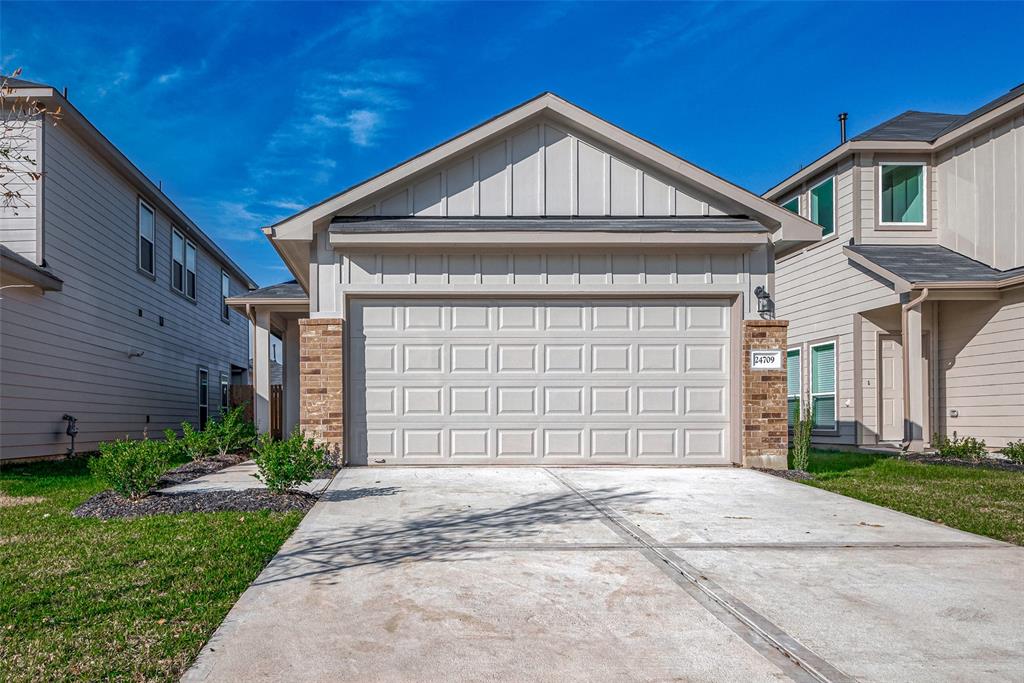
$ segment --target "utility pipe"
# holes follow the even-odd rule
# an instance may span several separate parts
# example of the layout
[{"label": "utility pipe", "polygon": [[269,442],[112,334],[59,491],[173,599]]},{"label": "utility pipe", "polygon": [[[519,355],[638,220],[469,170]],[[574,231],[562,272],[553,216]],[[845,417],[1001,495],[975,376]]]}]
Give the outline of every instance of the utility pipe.
[{"label": "utility pipe", "polygon": [[910,310],[924,303],[929,294],[929,289],[925,286],[918,297],[902,305],[901,312],[902,373],[903,383],[904,436],[900,450],[907,451],[912,440],[910,424],[910,382],[908,316]]}]

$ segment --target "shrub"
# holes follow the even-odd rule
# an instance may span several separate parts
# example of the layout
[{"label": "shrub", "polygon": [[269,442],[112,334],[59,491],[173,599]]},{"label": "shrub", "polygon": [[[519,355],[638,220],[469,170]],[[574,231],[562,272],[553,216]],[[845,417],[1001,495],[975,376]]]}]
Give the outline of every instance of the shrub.
[{"label": "shrub", "polygon": [[99,444],[100,455],[89,460],[89,468],[92,473],[118,493],[133,500],[139,499],[155,486],[159,478],[169,466],[168,450],[164,442],[144,438],[140,441],[127,439]]},{"label": "shrub", "polygon": [[803,406],[798,418],[793,426],[793,470],[807,471],[809,464],[809,453],[811,445],[811,439],[814,421],[812,411],[809,406]]},{"label": "shrub", "polygon": [[217,447],[212,438],[212,433],[208,430],[195,430],[189,422],[182,422],[182,433],[181,446],[189,458],[193,460],[201,460],[214,455],[218,452]]},{"label": "shrub", "polygon": [[1016,463],[1024,464],[1024,440],[1014,442],[1010,442],[1000,450],[1000,453],[1007,457],[1010,460]]},{"label": "shrub", "polygon": [[316,474],[328,466],[326,452],[315,444],[312,438],[307,439],[297,427],[287,440],[275,440],[267,434],[260,435],[253,449],[253,457],[258,469],[256,476],[271,492],[282,493],[293,487],[312,481]]},{"label": "shrub", "polygon": [[172,463],[176,463],[182,461],[190,459],[190,456],[183,440],[178,437],[174,430],[170,429],[165,429],[164,434],[165,439],[163,447],[168,460]]},{"label": "shrub", "polygon": [[986,445],[984,441],[970,437],[959,437],[954,430],[952,437],[947,437],[937,434],[933,435],[932,445],[941,457],[976,461],[987,455]]},{"label": "shrub", "polygon": [[214,451],[222,457],[229,453],[246,452],[250,450],[257,434],[254,424],[244,417],[245,406],[239,406],[223,414],[219,420],[214,419],[208,422],[204,432],[208,433],[209,445]]}]

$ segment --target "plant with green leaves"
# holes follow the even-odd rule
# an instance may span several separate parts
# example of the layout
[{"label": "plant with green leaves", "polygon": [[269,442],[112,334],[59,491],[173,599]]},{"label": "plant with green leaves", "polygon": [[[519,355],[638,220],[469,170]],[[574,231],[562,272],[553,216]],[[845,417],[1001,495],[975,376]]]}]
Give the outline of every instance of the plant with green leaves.
[{"label": "plant with green leaves", "polygon": [[308,483],[314,479],[317,473],[329,466],[326,451],[317,445],[312,438],[306,438],[297,427],[288,439],[276,440],[268,434],[261,434],[257,440],[253,449],[253,459],[258,469],[256,476],[272,493],[283,493],[293,487]]},{"label": "plant with green leaves", "polygon": [[182,432],[181,447],[190,459],[195,460],[202,460],[217,454],[217,446],[213,439],[213,433],[208,430],[196,430],[189,422],[182,422]]},{"label": "plant with green leaves", "polygon": [[967,437],[958,437],[957,432],[954,431],[951,437],[946,437],[937,433],[933,435],[932,445],[941,457],[966,460],[976,462],[987,456],[988,451],[984,440]]},{"label": "plant with green leaves", "polygon": [[256,437],[256,430],[253,423],[245,418],[245,405],[240,405],[223,414],[220,419],[213,419],[208,422],[204,432],[208,432],[209,446],[213,448],[218,455],[222,457],[230,453],[246,452],[250,450]]},{"label": "plant with green leaves", "polygon": [[801,407],[800,412],[792,427],[793,433],[792,453],[793,469],[806,472],[810,461],[811,438],[814,425],[813,409],[806,405]]},{"label": "plant with green leaves", "polygon": [[118,493],[132,500],[137,500],[145,495],[156,485],[159,478],[168,468],[170,463],[168,448],[163,441],[152,440],[147,437],[140,440],[124,439],[99,444],[100,455],[96,456],[89,460],[89,468],[92,474],[100,479]]},{"label": "plant with green leaves", "polygon": [[1015,442],[1010,442],[1000,450],[1000,453],[1007,457],[1010,461],[1020,464],[1024,464],[1024,440],[1020,440]]}]

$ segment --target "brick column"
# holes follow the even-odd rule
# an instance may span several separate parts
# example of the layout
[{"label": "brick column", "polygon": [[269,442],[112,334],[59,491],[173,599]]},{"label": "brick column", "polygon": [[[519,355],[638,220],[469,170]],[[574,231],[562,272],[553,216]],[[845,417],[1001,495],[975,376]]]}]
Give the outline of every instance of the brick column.
[{"label": "brick column", "polygon": [[[742,445],[743,466],[786,470],[788,446],[786,353],[788,321],[768,320],[747,320],[743,322],[742,361],[742,420],[743,424]],[[750,367],[750,350],[766,350],[770,349],[782,350],[782,369],[752,371]]]},{"label": "brick column", "polygon": [[339,319],[299,319],[299,339],[300,391],[299,422],[302,432],[327,448],[330,454],[340,463],[343,435],[343,377],[342,373],[343,333],[343,321]]}]

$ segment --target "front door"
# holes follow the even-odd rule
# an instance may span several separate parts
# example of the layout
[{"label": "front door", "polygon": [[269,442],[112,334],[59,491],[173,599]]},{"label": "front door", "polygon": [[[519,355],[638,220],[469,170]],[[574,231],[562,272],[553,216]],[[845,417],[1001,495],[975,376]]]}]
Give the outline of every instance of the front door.
[{"label": "front door", "polygon": [[902,348],[900,337],[894,336],[881,336],[880,341],[881,346],[880,369],[880,437],[882,441],[901,441],[904,437],[903,390]]}]

